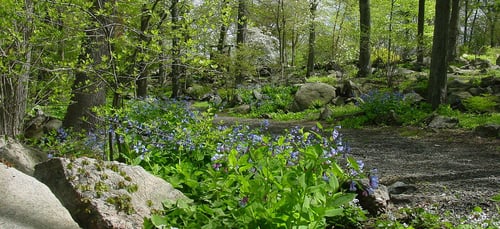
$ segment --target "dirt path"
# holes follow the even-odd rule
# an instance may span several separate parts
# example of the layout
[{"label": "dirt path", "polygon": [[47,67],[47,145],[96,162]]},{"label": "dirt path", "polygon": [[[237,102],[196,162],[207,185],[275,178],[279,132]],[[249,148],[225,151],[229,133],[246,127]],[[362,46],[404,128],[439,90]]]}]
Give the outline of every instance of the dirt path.
[{"label": "dirt path", "polygon": [[[487,217],[499,217],[497,208],[500,204],[492,201],[491,197],[500,192],[500,139],[479,138],[469,131],[459,130],[427,130],[415,128],[406,128],[385,127],[381,128],[355,129],[340,129],[345,139],[351,146],[353,155],[362,160],[368,168],[374,167],[379,169],[382,184],[388,186],[398,181],[404,182],[406,189],[402,193],[390,196],[395,207],[422,207],[441,213],[448,212],[452,214],[448,216],[456,219],[469,214],[475,206],[479,206],[484,210]],[[316,122],[282,122],[270,121],[270,131],[277,133],[295,126],[312,127]],[[261,126],[262,120],[236,118],[232,117],[219,117],[214,121],[229,124],[237,123],[252,126]]]}]

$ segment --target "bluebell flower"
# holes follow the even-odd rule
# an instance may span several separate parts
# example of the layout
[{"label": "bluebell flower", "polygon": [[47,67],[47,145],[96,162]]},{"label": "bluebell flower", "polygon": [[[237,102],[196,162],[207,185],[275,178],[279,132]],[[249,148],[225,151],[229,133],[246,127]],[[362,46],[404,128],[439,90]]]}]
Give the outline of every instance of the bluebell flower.
[{"label": "bluebell flower", "polygon": [[239,204],[241,207],[245,207],[248,203],[249,199],[248,196],[243,197],[240,201]]},{"label": "bluebell flower", "polygon": [[216,161],[222,159],[224,156],[224,154],[214,154],[216,155],[212,156],[211,161]]},{"label": "bluebell flower", "polygon": [[356,185],[357,184],[353,181],[350,182],[349,191],[355,192],[353,191],[356,191],[357,190]]},{"label": "bluebell flower", "polygon": [[322,178],[325,182],[329,182],[329,178],[330,179],[328,175],[325,173],[323,173]]}]

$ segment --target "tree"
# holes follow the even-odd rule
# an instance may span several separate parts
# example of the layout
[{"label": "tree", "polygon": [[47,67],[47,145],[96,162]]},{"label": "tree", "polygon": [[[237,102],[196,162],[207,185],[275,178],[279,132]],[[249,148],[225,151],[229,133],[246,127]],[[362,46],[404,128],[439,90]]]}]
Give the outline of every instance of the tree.
[{"label": "tree", "polygon": [[[248,16],[246,0],[238,0],[237,24],[236,44],[239,52],[240,50],[241,52],[242,47],[246,42],[247,27],[248,25],[247,14]],[[240,69],[236,70],[238,71],[236,79],[236,84],[241,84],[243,81],[245,76],[244,75],[241,70],[241,61],[244,61],[239,57],[242,55],[238,55],[237,66]]]},{"label": "tree", "polygon": [[417,34],[417,69],[420,70],[423,65],[424,51],[424,33],[425,13],[425,0],[419,0],[418,5]]},{"label": "tree", "polygon": [[432,52],[429,82],[428,84],[429,100],[433,109],[437,109],[439,105],[445,103],[447,90],[447,55],[449,28],[450,16],[451,0],[442,0],[436,1],[435,10],[435,17]]},{"label": "tree", "polygon": [[179,20],[180,15],[179,10],[180,12],[180,4],[179,0],[172,0],[171,5],[170,11],[171,15],[171,25],[172,23],[171,30],[173,31],[172,40],[172,58],[173,58],[171,75],[172,81],[172,92],[171,97],[176,99],[179,95],[180,86],[179,84],[179,80],[181,73],[181,59],[180,55],[181,53],[180,34],[174,33],[181,28]]},{"label": "tree", "polygon": [[316,13],[319,2],[319,0],[310,0],[309,5],[310,3],[310,23],[308,45],[308,57],[307,64],[306,77],[310,77],[313,73],[314,69],[315,43],[316,36],[315,27],[315,23]]},{"label": "tree", "polygon": [[[22,133],[23,129],[23,123],[26,109],[28,92],[28,83],[32,69],[32,44],[30,41],[33,32],[34,14],[34,5],[32,0],[25,0],[24,3],[15,1],[15,2],[2,3],[4,7],[10,6],[24,8],[24,18],[18,18],[9,25],[16,29],[12,31],[2,31],[1,38],[5,38],[0,45],[2,62],[0,62],[0,135],[5,135],[10,137],[14,137]],[[3,62],[6,55],[11,53],[14,58],[6,59],[6,62]],[[16,17],[18,12],[12,12],[11,16]],[[5,47],[4,44],[10,44]]]},{"label": "tree", "polygon": [[447,54],[447,58],[448,62],[450,62],[454,61],[457,57],[457,43],[459,31],[459,24],[460,4],[460,0],[452,0],[451,13],[449,27],[449,38]]},{"label": "tree", "polygon": [[101,12],[109,11],[105,7],[107,0],[95,0],[93,4],[88,12],[94,21],[86,30],[83,45],[84,52],[79,56],[80,66],[75,75],[75,80],[72,89],[72,102],[68,107],[63,123],[64,127],[71,127],[76,130],[95,130],[97,126],[101,121],[91,109],[105,104],[106,100],[106,86],[105,79],[107,75],[106,69],[111,52],[109,41],[114,30],[114,26],[107,15]]},{"label": "tree", "polygon": [[370,50],[371,46],[370,41],[371,27],[370,4],[370,0],[359,0],[360,24],[360,36],[359,57],[359,61],[358,65],[359,69],[358,74],[359,77],[366,77],[371,75],[371,69],[370,56],[371,52]]}]

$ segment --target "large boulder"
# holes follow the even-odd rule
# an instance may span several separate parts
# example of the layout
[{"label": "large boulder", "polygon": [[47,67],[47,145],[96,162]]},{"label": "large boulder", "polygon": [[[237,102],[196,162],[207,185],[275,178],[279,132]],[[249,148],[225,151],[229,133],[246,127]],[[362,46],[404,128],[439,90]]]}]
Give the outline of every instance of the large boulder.
[{"label": "large boulder", "polygon": [[64,229],[80,228],[78,224],[73,220],[69,212],[58,200],[48,187],[34,178],[23,173],[16,169],[0,163],[0,191],[1,195],[0,202],[0,228],[41,228]]},{"label": "large boulder", "polygon": [[15,140],[4,136],[0,136],[0,159],[2,159],[9,162],[11,165],[27,175],[33,175],[35,165],[47,159],[47,155],[44,153],[22,144]]},{"label": "large boulder", "polygon": [[299,89],[295,94],[293,107],[292,107],[294,111],[302,111],[307,109],[314,105],[318,105],[322,106],[331,102],[333,98],[335,98],[336,94],[335,89],[333,86],[323,83],[307,83],[303,85]]},{"label": "large boulder", "polygon": [[176,201],[181,198],[188,199],[181,193],[164,180],[152,175],[139,166],[132,166],[112,161],[105,161],[82,157],[77,159],[55,158],[35,166],[35,177],[47,185],[69,211],[82,228],[142,228],[144,217],[150,217],[153,210],[162,209],[162,202],[166,200]]}]

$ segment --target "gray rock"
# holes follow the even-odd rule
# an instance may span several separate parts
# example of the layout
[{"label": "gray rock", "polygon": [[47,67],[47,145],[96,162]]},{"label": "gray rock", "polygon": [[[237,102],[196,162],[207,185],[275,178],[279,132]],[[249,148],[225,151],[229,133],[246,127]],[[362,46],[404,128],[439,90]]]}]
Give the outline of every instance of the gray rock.
[{"label": "gray rock", "polygon": [[453,92],[450,92],[447,97],[447,103],[451,105],[453,108],[457,108],[462,110],[466,110],[465,109],[463,102],[464,101],[469,98],[472,97],[472,94],[467,91],[457,91]]},{"label": "gray rock", "polygon": [[451,128],[455,128],[458,126],[459,120],[455,118],[437,115],[435,116],[434,116],[428,125],[428,127],[433,128],[440,129]]},{"label": "gray rock", "polygon": [[251,109],[251,106],[247,104],[243,104],[243,105],[238,106],[232,109],[233,111],[234,112],[240,114],[246,114],[250,113]]},{"label": "gray rock", "polygon": [[344,80],[340,85],[340,86],[337,90],[338,93],[336,95],[338,96],[342,96],[347,98],[358,97],[362,94],[361,87],[352,81],[350,80]]},{"label": "gray rock", "polygon": [[47,159],[47,155],[44,153],[22,144],[15,140],[4,136],[0,136],[0,157],[11,163],[13,167],[28,175],[33,175],[35,165]]},{"label": "gray rock", "polygon": [[388,187],[389,194],[391,195],[408,194],[413,192],[417,190],[417,189],[414,185],[410,185],[403,183],[405,182],[397,181]]},{"label": "gray rock", "polygon": [[[363,190],[358,191],[357,199],[359,200],[359,204],[372,215],[375,216],[386,212],[390,207],[390,198],[389,193],[387,187],[383,185],[379,185],[378,189],[373,190],[373,194],[369,195]],[[368,179],[361,179],[361,183],[363,187],[369,187],[369,183]]]},{"label": "gray rock", "polygon": [[23,173],[16,169],[0,163],[0,191],[1,195],[0,202],[0,228],[32,228],[30,229],[39,228],[64,229],[80,228],[78,224],[73,220],[69,212],[58,200],[48,187],[34,178]]},{"label": "gray rock", "polygon": [[335,89],[333,86],[323,83],[306,83],[300,87],[300,88],[296,93],[294,97],[294,101],[293,110],[298,111],[302,111],[310,108],[313,104],[317,104],[322,106],[331,102],[333,98],[335,98],[336,94]]},{"label": "gray rock", "polygon": [[469,82],[463,81],[458,79],[454,79],[450,81],[447,84],[448,89],[452,91],[455,90],[466,90],[472,86]]},{"label": "gray rock", "polygon": [[415,104],[425,100],[421,95],[415,92],[410,92],[403,95],[404,100],[409,102],[410,103]]},{"label": "gray rock", "polygon": [[187,199],[181,192],[175,189],[167,182],[150,174],[141,167],[128,165],[116,162],[102,161],[84,157],[75,159],[54,158],[35,167],[35,177],[47,185],[69,211],[82,228],[142,228],[144,217],[150,217],[152,210],[162,209],[162,201],[169,200]]},{"label": "gray rock", "polygon": [[500,125],[496,124],[487,124],[478,126],[474,129],[474,133],[479,136],[484,137],[493,137],[500,138]]}]

